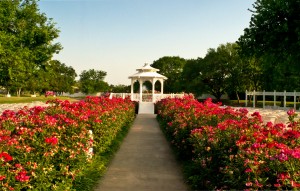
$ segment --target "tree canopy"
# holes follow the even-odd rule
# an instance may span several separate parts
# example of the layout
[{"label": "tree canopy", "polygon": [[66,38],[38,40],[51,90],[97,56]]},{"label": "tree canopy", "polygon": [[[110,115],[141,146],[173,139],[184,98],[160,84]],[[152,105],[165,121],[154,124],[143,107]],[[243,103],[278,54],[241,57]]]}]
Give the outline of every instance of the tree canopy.
[{"label": "tree canopy", "polygon": [[184,66],[181,74],[182,80],[182,91],[185,92],[192,93],[198,96],[199,96],[206,91],[201,80],[199,79],[201,68],[201,63],[203,62],[203,58],[198,57],[200,58],[186,60],[186,64]]},{"label": "tree canopy", "polygon": [[240,85],[239,83],[241,71],[240,73],[240,59],[237,53],[237,45],[235,44],[227,43],[226,45],[222,44],[216,49],[210,48],[207,53],[202,62],[200,63],[201,67],[199,74],[199,78],[202,82],[205,87],[206,93],[209,93],[215,96],[219,101],[223,94],[228,93],[231,91],[236,92]]},{"label": "tree canopy", "polygon": [[76,75],[75,71],[72,67],[68,67],[58,61],[52,60],[53,55],[61,50],[62,46],[58,43],[54,43],[54,41],[59,35],[59,30],[55,27],[55,23],[50,19],[48,19],[44,13],[40,13],[37,2],[36,0],[28,0],[24,1],[18,0],[2,0],[0,3],[0,85],[4,87],[9,91],[11,90],[16,91],[19,96],[22,90],[25,89],[32,91],[34,93],[37,91],[41,92],[51,88],[53,91],[71,91],[71,87],[74,83]]},{"label": "tree canopy", "polygon": [[249,27],[244,30],[244,34],[239,38],[238,43],[241,49],[241,54],[259,60],[260,67],[262,71],[263,75],[267,77],[263,82],[264,89],[271,90],[275,89],[278,90],[287,90],[291,91],[299,88],[300,79],[299,75],[300,69],[300,16],[299,12],[300,8],[300,0],[257,0],[253,5],[252,15]]},{"label": "tree canopy", "polygon": [[166,93],[171,92],[179,92],[182,90],[182,86],[181,81],[182,81],[181,77],[181,73],[185,64],[186,64],[186,60],[177,56],[172,56],[174,57],[169,56],[165,56],[165,57],[160,58],[152,63],[151,66],[160,70],[159,73],[167,77],[168,79],[164,84],[164,90]]},{"label": "tree canopy", "polygon": [[99,70],[89,69],[91,70],[84,70],[80,75],[80,79],[79,79],[81,91],[87,94],[99,92],[104,92],[109,90],[110,89],[108,84],[105,81],[104,83],[104,79],[107,73],[103,71]]},{"label": "tree canopy", "polygon": [[54,39],[58,37],[58,30],[54,28],[54,23],[49,22],[44,14],[39,13],[38,7],[36,1],[12,1],[4,0],[0,2],[0,55],[1,59],[0,62],[1,72],[3,76],[2,85],[7,86],[17,86],[19,89],[25,80],[26,76],[31,75],[33,69],[43,65],[51,58],[53,53],[59,51],[61,47],[58,43],[54,44],[51,43]]}]

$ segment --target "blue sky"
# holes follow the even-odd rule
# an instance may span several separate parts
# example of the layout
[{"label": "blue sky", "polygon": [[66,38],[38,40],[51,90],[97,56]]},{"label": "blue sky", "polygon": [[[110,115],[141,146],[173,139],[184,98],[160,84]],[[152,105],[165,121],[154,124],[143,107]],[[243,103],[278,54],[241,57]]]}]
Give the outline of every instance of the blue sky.
[{"label": "blue sky", "polygon": [[106,71],[108,76],[104,79],[110,84],[121,84],[130,85],[129,76],[135,73],[136,69],[144,65],[144,63],[150,63],[164,56],[179,56],[186,59],[204,57],[209,48],[216,48],[221,44],[229,42],[235,42],[243,32],[244,28],[248,27],[250,22],[251,14],[248,10],[256,0],[135,0],[39,0],[40,11],[46,14],[48,18],[52,18],[60,30],[60,36],[56,41],[61,43],[64,49],[58,54],[53,57],[70,66],[72,66],[76,71],[78,75],[84,70],[93,69]]}]

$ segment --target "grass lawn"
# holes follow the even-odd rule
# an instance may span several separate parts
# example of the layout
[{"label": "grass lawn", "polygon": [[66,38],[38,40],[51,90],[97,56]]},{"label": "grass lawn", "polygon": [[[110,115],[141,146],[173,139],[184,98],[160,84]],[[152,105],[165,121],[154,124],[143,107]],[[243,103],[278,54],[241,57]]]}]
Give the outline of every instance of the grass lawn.
[{"label": "grass lawn", "polygon": [[[239,104],[238,101],[239,100],[225,100],[221,102],[223,103],[221,104],[226,105],[237,107],[245,107],[245,100],[240,100]],[[255,107],[259,108],[263,108],[263,101],[257,101],[257,104],[256,102]],[[294,106],[294,102],[286,102],[286,107],[289,108],[293,108]],[[274,101],[265,101],[265,106],[274,106]],[[281,105],[281,101],[276,101],[276,106],[279,107],[284,107]],[[253,101],[249,102],[249,99],[248,102],[247,107],[253,107]],[[296,108],[299,109],[300,107],[300,103],[298,102],[296,102]]]},{"label": "grass lawn", "polygon": [[13,103],[28,103],[32,102],[37,101],[45,102],[49,100],[56,99],[56,98],[62,100],[68,100],[72,102],[72,101],[76,101],[80,100],[76,98],[62,97],[59,96],[55,97],[51,96],[47,97],[43,96],[33,97],[17,97],[11,96],[13,97],[0,97],[0,104]]}]

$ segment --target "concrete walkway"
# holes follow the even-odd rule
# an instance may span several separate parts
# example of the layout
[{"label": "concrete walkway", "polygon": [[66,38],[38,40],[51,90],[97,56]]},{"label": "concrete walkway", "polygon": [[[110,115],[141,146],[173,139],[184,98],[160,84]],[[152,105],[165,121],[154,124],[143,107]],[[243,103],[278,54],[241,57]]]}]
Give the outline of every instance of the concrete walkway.
[{"label": "concrete walkway", "polygon": [[156,120],[156,115],[152,114],[139,114],[135,120],[134,123],[116,155],[109,167],[107,172],[96,189],[94,191],[183,191],[188,190],[188,186],[184,183],[181,171],[165,138],[159,127],[158,123]]}]

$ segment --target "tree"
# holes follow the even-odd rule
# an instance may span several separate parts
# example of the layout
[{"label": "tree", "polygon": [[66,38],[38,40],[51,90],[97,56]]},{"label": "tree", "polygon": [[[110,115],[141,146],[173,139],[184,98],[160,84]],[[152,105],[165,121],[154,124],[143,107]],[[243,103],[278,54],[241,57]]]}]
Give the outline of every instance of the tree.
[{"label": "tree", "polygon": [[85,70],[80,74],[80,78],[79,83],[80,81],[80,87],[81,91],[87,94],[99,92],[109,91],[109,85],[105,82],[103,81],[107,73],[103,71],[99,71],[92,69],[91,69],[87,71]]},{"label": "tree", "polygon": [[51,60],[47,66],[46,67],[47,73],[51,75],[47,75],[47,80],[49,83],[49,89],[53,91],[61,93],[64,92],[68,92],[72,93],[73,92],[73,88],[72,87],[75,83],[75,79],[77,75],[75,71],[72,67],[66,65],[57,60]]},{"label": "tree", "polygon": [[264,78],[268,77],[268,81],[264,81],[264,87],[268,90],[290,90],[299,89],[300,78],[299,74],[300,70],[300,21],[300,16],[299,12],[300,8],[300,0],[257,0],[253,5],[254,10],[251,9],[252,15],[249,27],[244,30],[244,34],[239,38],[238,43],[241,48],[241,53],[252,58],[254,57],[261,61],[261,67]]},{"label": "tree", "polygon": [[174,93],[182,91],[182,86],[181,81],[182,83],[181,75],[183,68],[186,63],[186,60],[177,56],[169,57],[170,56],[166,56],[154,61],[151,65],[151,66],[160,70],[159,73],[169,78],[165,81],[164,86],[164,92],[169,93]]},{"label": "tree", "polygon": [[243,88],[243,91],[248,90],[253,90],[257,91],[262,90],[263,85],[263,81],[266,81],[270,79],[268,78],[265,79],[264,75],[263,77],[262,65],[262,61],[259,59],[255,57],[243,57],[242,59],[243,67],[242,71],[244,84],[245,88]]},{"label": "tree", "polygon": [[218,52],[222,52],[222,55],[226,58],[228,65],[227,64],[229,74],[228,74],[227,78],[226,83],[228,83],[226,90],[226,92],[229,96],[231,98],[237,99],[239,104],[240,98],[239,93],[241,92],[245,92],[246,88],[246,86],[245,86],[248,82],[249,78],[247,76],[248,73],[244,71],[246,71],[248,65],[246,63],[240,56],[239,53],[239,47],[237,43],[226,43],[228,44],[220,45],[218,48]]},{"label": "tree", "polygon": [[203,60],[203,58],[198,58],[196,59],[190,59],[186,61],[186,63],[183,68],[182,74],[181,74],[183,82],[182,80],[182,84],[183,84],[182,90],[185,92],[192,93],[196,95],[197,96],[201,96],[206,91],[204,87],[203,83],[199,78]]},{"label": "tree", "polygon": [[29,85],[26,85],[27,79],[32,77],[35,71],[41,68],[44,69],[47,62],[52,58],[53,54],[58,52],[61,48],[60,43],[53,43],[53,40],[58,37],[59,30],[55,29],[55,24],[43,14],[39,12],[38,6],[36,0],[28,0],[24,1],[16,0],[14,1],[4,0],[0,2],[0,71],[1,75],[0,84],[8,89],[13,88],[18,90],[16,94],[20,95],[21,89]]},{"label": "tree", "polygon": [[117,93],[130,93],[131,89],[131,86],[126,85],[122,85],[121,84],[117,85],[111,85],[110,88],[112,92]]},{"label": "tree", "polygon": [[241,63],[240,59],[237,53],[237,45],[235,44],[228,43],[225,45],[221,45],[216,49],[209,49],[204,59],[200,63],[200,67],[201,69],[199,73],[199,80],[201,80],[204,86],[206,91],[216,97],[217,100],[220,100],[222,95],[231,91],[236,92],[238,91],[238,87],[240,87],[240,83],[238,83],[240,79],[241,73],[240,69]]}]

